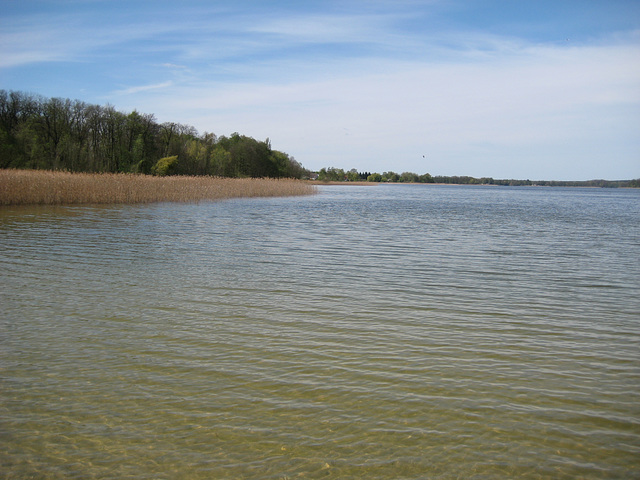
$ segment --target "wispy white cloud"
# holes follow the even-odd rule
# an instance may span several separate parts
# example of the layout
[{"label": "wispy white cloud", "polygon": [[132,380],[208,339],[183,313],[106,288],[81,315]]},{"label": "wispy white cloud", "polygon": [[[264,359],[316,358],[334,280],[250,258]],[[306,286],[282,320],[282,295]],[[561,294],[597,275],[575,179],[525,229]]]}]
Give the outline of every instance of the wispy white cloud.
[{"label": "wispy white cloud", "polygon": [[130,87],[125,88],[114,91],[114,95],[128,95],[155,90],[165,89],[172,86],[173,82],[169,81],[165,82],[147,85],[143,85]]},{"label": "wispy white cloud", "polygon": [[17,20],[10,25],[3,25],[0,31],[0,68],[7,68],[36,63],[65,60],[79,50],[77,43],[66,39],[67,35],[64,28],[59,25],[48,25],[47,20],[36,17],[33,23]]},{"label": "wispy white cloud", "polygon": [[184,70],[188,69],[188,67],[184,65],[179,65],[171,63],[164,63],[160,66],[170,69],[175,70]]},{"label": "wispy white cloud", "polygon": [[296,14],[284,18],[278,17],[251,27],[247,31],[263,34],[268,34],[283,38],[283,40],[310,43],[366,42],[378,43],[382,41],[381,37],[385,37],[396,16],[392,15],[356,14],[310,14],[304,15]]},{"label": "wispy white cloud", "polygon": [[[139,51],[143,48],[156,48],[148,46],[143,47],[140,42],[146,39],[162,38],[162,36],[176,31],[177,27],[166,22],[143,22],[137,19],[118,22],[111,18],[102,18],[97,15],[75,12],[77,13],[53,14],[34,13],[17,16],[4,23],[0,32],[0,67],[6,68],[45,61],[78,61],[99,59],[107,57],[118,47],[125,47],[119,53],[124,58]],[[132,44],[137,44],[137,48],[126,49]]]}]

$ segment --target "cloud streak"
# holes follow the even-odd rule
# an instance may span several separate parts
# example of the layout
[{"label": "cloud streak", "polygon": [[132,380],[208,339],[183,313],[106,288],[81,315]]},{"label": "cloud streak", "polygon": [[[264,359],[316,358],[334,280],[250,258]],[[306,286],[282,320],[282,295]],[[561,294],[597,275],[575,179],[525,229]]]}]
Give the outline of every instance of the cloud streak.
[{"label": "cloud streak", "polygon": [[154,90],[165,89],[169,87],[174,83],[170,81],[155,84],[130,87],[123,89],[114,91],[114,94],[119,95],[130,95],[138,93],[151,91]]}]

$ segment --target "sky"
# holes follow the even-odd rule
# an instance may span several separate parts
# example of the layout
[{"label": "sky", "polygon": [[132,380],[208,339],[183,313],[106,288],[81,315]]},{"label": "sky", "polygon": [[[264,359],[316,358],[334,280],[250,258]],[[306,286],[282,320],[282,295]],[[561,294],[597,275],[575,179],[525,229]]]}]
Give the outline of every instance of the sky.
[{"label": "sky", "polygon": [[312,170],[330,167],[382,173],[388,171],[483,177],[549,180],[640,179],[640,0],[240,0],[212,1],[64,0],[54,1],[0,0],[0,88],[114,106],[118,111],[154,114],[157,121],[182,123],[219,136],[236,132],[262,140],[269,138],[274,149],[284,151]]}]

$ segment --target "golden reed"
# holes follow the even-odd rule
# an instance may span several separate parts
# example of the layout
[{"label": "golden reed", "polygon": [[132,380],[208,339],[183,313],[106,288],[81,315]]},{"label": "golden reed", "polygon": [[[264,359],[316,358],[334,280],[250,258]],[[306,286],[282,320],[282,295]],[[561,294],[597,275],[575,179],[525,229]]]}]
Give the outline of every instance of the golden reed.
[{"label": "golden reed", "polygon": [[315,193],[315,187],[304,181],[289,179],[222,178],[218,177],[180,176],[157,177],[145,175],[123,174],[95,174],[49,171],[0,169],[0,205],[51,205],[84,204],[172,202],[193,202],[231,198],[305,195]]}]

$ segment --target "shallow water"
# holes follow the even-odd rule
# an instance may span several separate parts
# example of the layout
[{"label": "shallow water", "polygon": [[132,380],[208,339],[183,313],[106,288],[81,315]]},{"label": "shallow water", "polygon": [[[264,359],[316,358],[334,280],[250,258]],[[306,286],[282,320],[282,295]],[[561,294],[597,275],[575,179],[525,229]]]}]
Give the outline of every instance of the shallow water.
[{"label": "shallow water", "polygon": [[84,207],[25,207],[0,209],[0,298],[3,314],[0,323],[0,470],[4,478],[509,478],[638,478],[640,473],[640,191],[634,190],[383,185],[360,187],[325,186],[313,197],[245,199],[214,203]]}]

